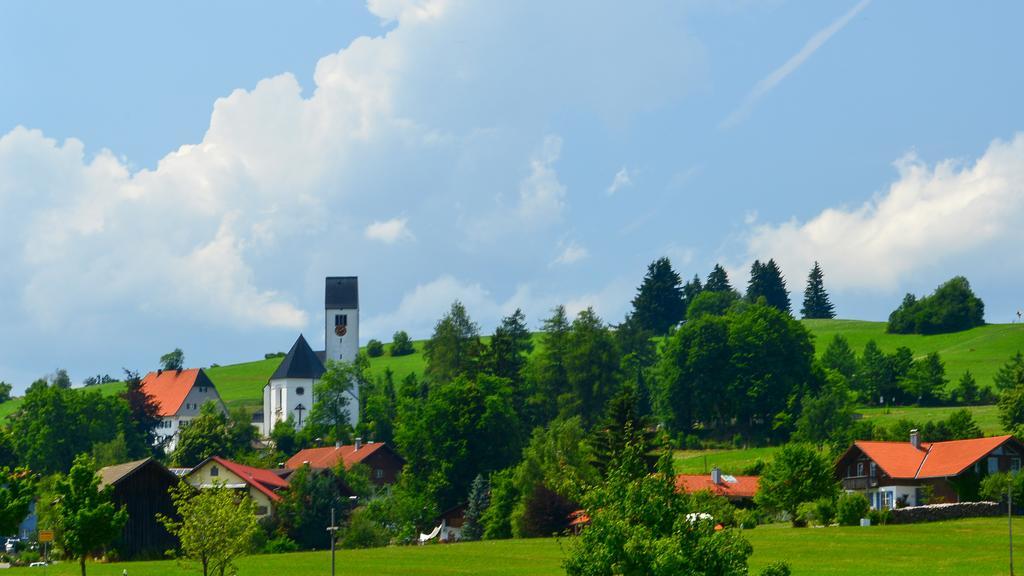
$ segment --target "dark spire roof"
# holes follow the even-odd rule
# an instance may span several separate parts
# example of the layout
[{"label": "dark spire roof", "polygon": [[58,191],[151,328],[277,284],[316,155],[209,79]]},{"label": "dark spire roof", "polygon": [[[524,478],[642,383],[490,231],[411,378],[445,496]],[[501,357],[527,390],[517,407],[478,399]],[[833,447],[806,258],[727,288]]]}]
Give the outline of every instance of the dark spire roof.
[{"label": "dark spire roof", "polygon": [[358,309],[358,277],[327,277],[325,281],[325,309]]},{"label": "dark spire roof", "polygon": [[270,379],[274,380],[287,378],[306,379],[319,379],[326,371],[323,364],[309,346],[303,335],[300,334],[297,340]]}]

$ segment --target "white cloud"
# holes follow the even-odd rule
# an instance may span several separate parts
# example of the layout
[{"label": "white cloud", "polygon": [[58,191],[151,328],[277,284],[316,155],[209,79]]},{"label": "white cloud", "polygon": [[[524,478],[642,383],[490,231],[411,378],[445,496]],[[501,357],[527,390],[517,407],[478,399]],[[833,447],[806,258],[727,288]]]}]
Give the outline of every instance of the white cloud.
[{"label": "white cloud", "polygon": [[984,249],[994,253],[1014,254],[1024,234],[1020,223],[1024,217],[1024,132],[1009,141],[994,140],[983,155],[969,166],[955,160],[945,160],[930,167],[911,154],[895,163],[900,177],[886,192],[855,208],[828,208],[807,222],[792,221],[777,225],[764,225],[754,228],[748,242],[749,257],[756,258],[775,257],[789,277],[801,277],[818,259],[826,272],[829,285],[839,289],[862,289],[891,291],[902,281],[920,271]]},{"label": "white cloud", "polygon": [[[180,344],[162,330],[172,320],[197,342],[193,325],[202,324],[205,334],[240,347],[268,329],[317,329],[324,274],[358,274],[364,278],[388,278],[371,297],[377,307],[392,305],[417,279],[437,277],[439,261],[460,278],[476,277],[482,262],[506,266],[489,281],[506,286],[546,268],[546,264],[516,257],[549,249],[569,208],[568,189],[556,170],[564,141],[549,128],[568,109],[612,125],[677,101],[702,81],[702,47],[680,25],[686,8],[671,2],[613,6],[598,11],[537,1],[489,4],[436,1],[371,0],[369,10],[391,25],[377,37],[363,37],[317,61],[312,85],[304,89],[290,73],[261,80],[250,90],[236,90],[215,102],[203,137],[164,156],[154,169],[136,170],[114,150],[87,156],[84,143],[71,139],[59,142],[23,127],[0,135],[0,245],[5,247],[0,283],[6,333],[20,335],[11,354],[33,351],[49,371],[53,347],[69,350],[66,363],[120,365],[128,322],[163,328],[147,332],[147,345],[160,349]],[[97,326],[90,341],[109,344],[85,351],[65,329],[72,316],[76,326]],[[407,222],[417,223],[415,249],[404,255],[383,254],[383,243],[411,238]],[[380,214],[382,205],[404,216],[364,227]],[[466,299],[477,293],[464,283]],[[430,308],[431,326],[439,309]]]},{"label": "white cloud", "polygon": [[611,183],[607,188],[606,191],[608,195],[612,195],[625,188],[632,187],[633,183],[629,172],[626,167],[622,167],[615,175]]},{"label": "white cloud", "polygon": [[588,257],[589,253],[586,248],[573,241],[571,241],[567,244],[565,244],[560,253],[552,263],[554,265],[569,265],[580,261]]},{"label": "white cloud", "polygon": [[403,240],[410,240],[415,238],[408,228],[408,218],[402,218],[394,218],[384,221],[376,221],[372,223],[365,228],[364,234],[366,238],[382,242],[388,244],[393,244]]},{"label": "white cloud", "polygon": [[739,107],[735,110],[720,124],[720,128],[729,128],[743,121],[749,114],[758,101],[796,70],[831,38],[840,31],[869,4],[871,0],[861,0],[851,9],[826,27],[815,33],[798,52],[783,64],[757,83]]},{"label": "white cloud", "polygon": [[562,139],[556,135],[548,135],[544,139],[541,149],[530,161],[530,174],[520,183],[518,212],[524,221],[532,223],[558,222],[565,204],[566,188],[559,180],[553,164],[560,158],[562,143]]}]

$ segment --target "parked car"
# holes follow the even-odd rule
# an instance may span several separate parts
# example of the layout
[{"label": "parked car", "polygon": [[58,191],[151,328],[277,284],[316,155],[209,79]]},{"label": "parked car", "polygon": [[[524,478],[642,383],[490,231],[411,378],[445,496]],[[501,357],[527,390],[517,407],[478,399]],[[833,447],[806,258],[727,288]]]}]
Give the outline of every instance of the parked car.
[{"label": "parked car", "polygon": [[43,561],[37,561],[29,564],[29,567],[45,567],[49,564],[48,563]]}]

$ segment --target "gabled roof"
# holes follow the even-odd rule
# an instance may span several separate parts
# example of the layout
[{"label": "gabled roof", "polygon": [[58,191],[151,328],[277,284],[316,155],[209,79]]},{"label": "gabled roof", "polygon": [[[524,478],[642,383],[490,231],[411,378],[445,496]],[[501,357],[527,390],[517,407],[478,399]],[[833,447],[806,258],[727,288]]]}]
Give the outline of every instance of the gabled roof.
[{"label": "gabled roof", "polygon": [[718,484],[713,483],[710,473],[701,475],[676,475],[676,489],[689,493],[707,490],[717,495],[735,498],[752,498],[756,495],[759,485],[759,476],[738,476],[722,475],[722,481]]},{"label": "gabled roof", "polygon": [[319,379],[326,371],[323,364],[307,343],[304,336],[300,335],[269,380],[275,380],[288,378],[303,379]]},{"label": "gabled roof", "polygon": [[160,407],[159,416],[163,417],[176,415],[188,394],[194,386],[199,385],[214,388],[213,383],[200,367],[199,369],[176,370],[162,370],[148,373],[142,380],[142,388],[144,392],[152,397]]},{"label": "gabled roof", "polygon": [[199,468],[211,460],[242,479],[247,484],[269,497],[273,501],[279,501],[280,497],[275,491],[288,488],[290,482],[280,477],[272,471],[248,466],[225,459],[218,456],[214,456],[198,466],[194,470]]},{"label": "gabled roof", "polygon": [[179,478],[172,472],[157,461],[151,458],[147,458],[139,460],[133,461],[101,468],[98,472],[101,480],[100,487],[101,488],[111,485],[115,486],[131,476],[148,465],[155,466],[170,479],[176,482]]},{"label": "gabled roof", "polygon": [[357,451],[354,445],[343,445],[339,447],[329,447],[304,449],[293,456],[286,461],[285,468],[296,469],[308,462],[311,468],[334,468],[339,461],[343,461],[346,470],[355,464],[361,462],[371,455],[385,449],[401,462],[402,458],[384,443],[364,443]]},{"label": "gabled roof", "polygon": [[950,477],[958,475],[1000,446],[1009,441],[1017,441],[1011,434],[992,437],[930,443],[921,443],[921,448],[916,448],[908,442],[891,442],[857,441],[850,450],[858,449],[874,462],[889,476],[895,479],[916,479]]}]

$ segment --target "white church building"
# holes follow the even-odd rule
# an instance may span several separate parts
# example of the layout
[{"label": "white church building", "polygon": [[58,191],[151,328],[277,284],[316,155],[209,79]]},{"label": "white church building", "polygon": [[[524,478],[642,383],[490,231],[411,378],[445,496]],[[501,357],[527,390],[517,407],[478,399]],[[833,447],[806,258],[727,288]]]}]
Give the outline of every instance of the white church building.
[{"label": "white church building", "polygon": [[[328,360],[350,362],[355,360],[359,351],[358,277],[327,277],[325,281],[325,352],[314,352],[301,334],[264,388],[262,422],[257,421],[264,436],[269,436],[275,425],[291,417],[296,429],[301,429],[305,424],[315,401],[314,391],[317,383],[326,370],[325,365]],[[349,405],[349,419],[353,426],[358,422],[358,384],[354,382],[353,397]]]}]

